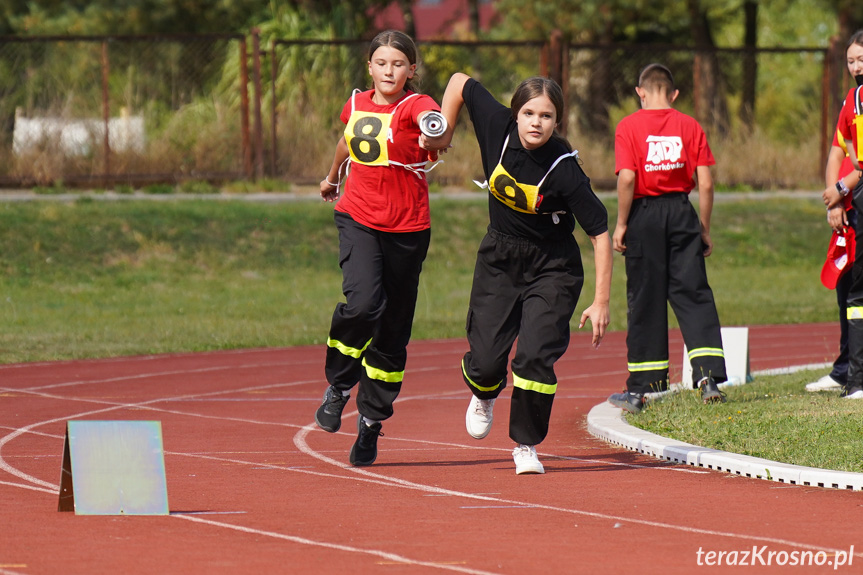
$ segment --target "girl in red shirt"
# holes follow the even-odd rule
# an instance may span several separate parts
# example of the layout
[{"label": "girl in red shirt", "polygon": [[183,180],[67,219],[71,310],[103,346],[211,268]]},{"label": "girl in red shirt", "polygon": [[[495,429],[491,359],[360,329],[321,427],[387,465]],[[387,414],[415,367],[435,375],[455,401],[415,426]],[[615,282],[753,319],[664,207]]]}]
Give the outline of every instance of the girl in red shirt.
[{"label": "girl in red shirt", "polygon": [[[328,337],[325,372],[329,385],[314,418],[323,430],[335,433],[340,427],[342,413],[352,389],[357,383],[358,435],[348,458],[353,466],[370,466],[377,457],[377,439],[381,432],[381,421],[393,415],[393,405],[402,385],[421,269],[429,247],[430,233],[427,172],[428,151],[419,148],[419,121],[427,112],[440,109],[432,98],[416,93],[413,86],[416,76],[418,53],[412,38],[393,29],[379,34],[371,41],[368,68],[374,85],[370,91],[354,91],[340,115],[346,126],[344,136],[339,141],[330,171],[319,187],[325,201],[336,201],[334,215],[340,242],[339,264],[343,272],[343,291],[346,301],[335,308]],[[339,187],[345,177],[344,194],[339,198]]]},{"label": "girl in red shirt", "polygon": [[[837,125],[837,144],[841,138],[851,163],[851,170],[845,171],[844,167],[833,171],[833,177],[840,176],[833,185],[830,176],[831,165],[828,161],[828,184],[823,193],[823,199],[828,211],[828,221],[835,231],[849,224],[844,207],[848,198],[852,198],[853,207],[859,209],[859,197],[863,172],[863,154],[861,150],[860,131],[863,127],[863,61],[863,29],[854,34],[849,41],[846,53],[848,69],[857,81],[858,87],[852,88],[846,96]],[[846,379],[843,383],[842,397],[850,399],[863,399],[863,252],[858,246],[851,273],[844,276],[851,276],[846,303],[848,365]],[[861,228],[855,224],[855,243],[859,246]],[[831,149],[831,157],[834,167],[838,162],[835,153]],[[841,297],[839,285],[837,287],[837,297]]]}]

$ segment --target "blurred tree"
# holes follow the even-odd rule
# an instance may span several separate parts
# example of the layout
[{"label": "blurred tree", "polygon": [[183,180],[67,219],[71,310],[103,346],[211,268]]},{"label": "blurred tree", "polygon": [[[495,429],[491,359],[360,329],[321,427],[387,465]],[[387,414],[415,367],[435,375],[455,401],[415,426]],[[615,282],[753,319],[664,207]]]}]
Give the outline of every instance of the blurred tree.
[{"label": "blurred tree", "polygon": [[693,94],[694,102],[695,116],[708,132],[715,132],[722,136],[726,136],[730,129],[727,102],[727,91],[718,56],[715,50],[716,46],[709,16],[699,0],[687,0],[687,8],[689,12],[690,36],[694,41],[696,51],[693,64],[693,73],[695,90]]},{"label": "blurred tree", "polygon": [[745,15],[744,32],[744,46],[746,50],[743,55],[742,97],[739,112],[741,123],[747,131],[751,132],[753,128],[755,109],[757,74],[757,62],[755,50],[757,46],[757,24],[758,2],[754,0],[744,0],[743,7]]},{"label": "blurred tree", "polygon": [[859,2],[851,0],[822,0],[821,4],[836,10],[838,21],[838,34],[829,40],[829,57],[831,64],[829,72],[831,118],[838,116],[839,109],[847,91],[850,80],[846,70],[846,51],[848,38],[856,31],[863,28],[863,13],[860,9]]},{"label": "blurred tree", "polygon": [[[740,62],[721,63],[714,51],[718,45],[758,47],[761,29],[758,25],[759,7],[765,22],[771,22],[770,28],[763,26],[775,44],[787,43],[794,37],[805,40],[810,33],[816,35],[823,28],[815,24],[823,21],[823,8],[829,7],[836,15],[842,28],[853,29],[863,17],[855,0],[820,0],[821,5],[808,7],[802,0],[783,0],[767,3],[756,0],[721,0],[660,3],[643,0],[547,0],[542,3],[526,3],[521,0],[498,0],[496,7],[503,21],[494,33],[500,38],[547,39],[553,29],[560,29],[569,43],[597,44],[592,60],[572,67],[572,82],[588,85],[581,108],[588,111],[578,120],[584,130],[595,137],[606,138],[610,136],[609,109],[617,104],[622,94],[629,95],[632,90],[615,88],[621,77],[633,78],[643,62],[634,61],[631,54],[603,47],[615,44],[654,44],[695,47],[698,53],[691,65],[696,78],[694,87],[698,86],[698,94],[692,94],[696,117],[710,130],[724,134],[730,130],[728,82],[727,73],[741,75],[738,116],[747,128],[754,122],[757,69],[754,53],[746,53]],[[811,14],[793,30],[785,30],[789,24],[783,20],[792,4],[800,12]],[[856,19],[854,24],[841,24]],[[728,64],[734,72],[725,69]],[[799,27],[809,25],[805,31]]]},{"label": "blurred tree", "polygon": [[13,21],[17,16],[26,12],[29,4],[26,0],[6,0],[0,7],[0,35],[9,35],[15,32]]},{"label": "blurred tree", "polygon": [[5,20],[11,32],[16,34],[39,35],[90,34],[92,35],[236,33],[244,31],[247,27],[267,14],[270,6],[251,0],[221,0],[214,2],[207,0],[33,0],[29,2],[13,0],[6,8]]}]

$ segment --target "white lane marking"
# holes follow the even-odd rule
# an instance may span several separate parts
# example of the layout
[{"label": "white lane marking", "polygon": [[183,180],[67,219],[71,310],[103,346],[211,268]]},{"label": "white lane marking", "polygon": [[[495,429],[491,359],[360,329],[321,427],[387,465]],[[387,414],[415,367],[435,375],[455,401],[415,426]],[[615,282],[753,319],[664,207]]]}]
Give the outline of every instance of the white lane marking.
[{"label": "white lane marking", "polygon": [[380,550],[345,545],[316,540],[269,531],[235,525],[186,515],[171,515],[178,518],[227,529],[284,540],[303,545],[321,547],[346,552],[373,556],[399,564],[420,566],[474,575],[496,575],[492,572],[462,567],[446,563],[438,563],[413,559],[393,553]]}]

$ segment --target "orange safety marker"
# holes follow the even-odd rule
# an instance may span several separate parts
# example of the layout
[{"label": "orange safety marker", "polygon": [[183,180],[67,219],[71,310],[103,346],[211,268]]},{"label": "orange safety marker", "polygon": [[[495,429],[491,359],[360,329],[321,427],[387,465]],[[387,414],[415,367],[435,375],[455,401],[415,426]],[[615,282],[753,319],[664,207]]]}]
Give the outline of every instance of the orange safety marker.
[{"label": "orange safety marker", "polygon": [[72,511],[80,515],[169,515],[161,425],[160,421],[67,421],[59,496],[58,511]]}]

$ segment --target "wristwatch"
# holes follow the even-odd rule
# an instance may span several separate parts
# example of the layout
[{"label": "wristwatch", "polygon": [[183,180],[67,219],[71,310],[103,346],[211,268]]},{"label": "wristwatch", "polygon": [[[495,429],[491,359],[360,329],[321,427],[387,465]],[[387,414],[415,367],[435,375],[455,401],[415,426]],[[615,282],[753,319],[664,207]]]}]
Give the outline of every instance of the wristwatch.
[{"label": "wristwatch", "polygon": [[840,195],[844,197],[850,193],[850,190],[841,178],[836,182],[835,186]]}]

